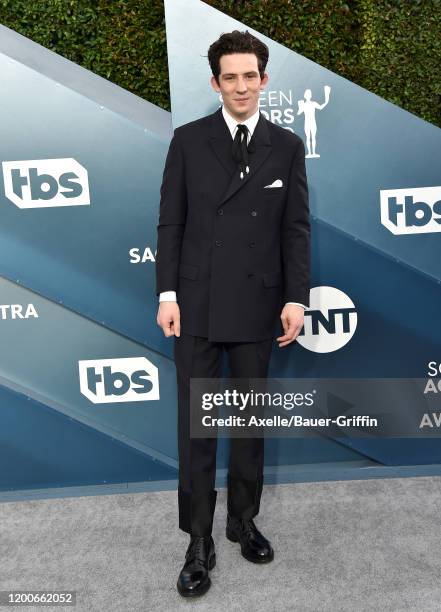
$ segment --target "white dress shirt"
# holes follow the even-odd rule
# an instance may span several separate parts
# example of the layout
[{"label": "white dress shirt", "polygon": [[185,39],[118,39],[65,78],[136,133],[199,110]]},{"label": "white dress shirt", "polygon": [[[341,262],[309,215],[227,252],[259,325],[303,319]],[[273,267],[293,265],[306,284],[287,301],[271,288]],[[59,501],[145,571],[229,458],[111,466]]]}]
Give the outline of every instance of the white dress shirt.
[{"label": "white dress shirt", "polygon": [[[248,130],[248,137],[247,144],[248,144],[259,119],[260,114],[259,107],[255,113],[241,123],[247,126]],[[233,141],[236,134],[238,121],[227,112],[224,106],[222,106],[222,113],[231,134]],[[176,291],[166,291],[159,294],[159,301],[176,301]],[[306,306],[300,303],[294,302],[287,302],[287,304],[294,304],[306,308]]]}]

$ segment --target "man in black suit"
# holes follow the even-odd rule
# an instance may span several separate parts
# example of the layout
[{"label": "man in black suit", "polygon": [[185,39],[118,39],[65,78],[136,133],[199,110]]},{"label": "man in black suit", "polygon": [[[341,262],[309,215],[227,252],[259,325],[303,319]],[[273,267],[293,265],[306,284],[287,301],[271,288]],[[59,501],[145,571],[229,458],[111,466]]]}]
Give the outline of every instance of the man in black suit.
[{"label": "man in black suit", "polygon": [[[209,571],[215,566],[215,550],[211,532],[216,499],[215,480],[217,439],[190,437],[190,378],[220,378],[222,351],[227,350],[231,378],[266,378],[277,323],[282,334],[277,337],[280,348],[294,342],[303,325],[304,308],[309,306],[310,258],[310,226],[304,144],[300,137],[269,121],[259,111],[259,94],[269,80],[265,70],[268,59],[268,47],[249,33],[236,31],[222,36],[209,47],[208,58],[212,72],[211,85],[215,91],[222,94],[223,106],[211,114],[175,129],[166,160],[161,191],[156,267],[156,292],[160,300],[157,321],[166,336],[175,336],[174,355],[178,383],[179,527],[191,537],[176,587],[183,597],[204,594],[211,585]],[[228,508],[226,534],[231,541],[239,542],[243,556],[251,562],[262,563],[272,561],[274,554],[271,544],[256,527],[252,518],[258,515],[263,482],[264,438],[231,438],[228,474]]]}]

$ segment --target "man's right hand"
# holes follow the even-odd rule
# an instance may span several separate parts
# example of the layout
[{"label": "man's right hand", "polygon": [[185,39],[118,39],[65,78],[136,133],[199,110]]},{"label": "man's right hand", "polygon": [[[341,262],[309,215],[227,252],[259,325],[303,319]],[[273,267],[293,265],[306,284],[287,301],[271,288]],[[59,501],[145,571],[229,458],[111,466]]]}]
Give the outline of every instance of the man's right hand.
[{"label": "man's right hand", "polygon": [[173,301],[161,301],[159,305],[157,317],[157,323],[162,329],[166,337],[175,336],[180,336],[180,310],[177,302]]}]

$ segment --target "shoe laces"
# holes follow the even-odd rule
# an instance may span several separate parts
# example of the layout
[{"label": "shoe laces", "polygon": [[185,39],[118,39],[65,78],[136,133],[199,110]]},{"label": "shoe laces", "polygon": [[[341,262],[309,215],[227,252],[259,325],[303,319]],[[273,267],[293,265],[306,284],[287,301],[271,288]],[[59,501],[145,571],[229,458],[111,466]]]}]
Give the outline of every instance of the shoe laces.
[{"label": "shoe laces", "polygon": [[206,561],[206,555],[205,551],[206,541],[203,536],[198,536],[193,538],[189,545],[188,552],[188,556],[194,556],[198,560],[203,563]]}]

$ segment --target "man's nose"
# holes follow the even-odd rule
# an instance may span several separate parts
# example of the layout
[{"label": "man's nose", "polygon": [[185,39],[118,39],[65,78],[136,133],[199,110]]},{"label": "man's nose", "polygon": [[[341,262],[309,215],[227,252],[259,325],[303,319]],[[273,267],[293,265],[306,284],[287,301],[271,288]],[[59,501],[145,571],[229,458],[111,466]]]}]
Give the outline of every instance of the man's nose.
[{"label": "man's nose", "polygon": [[237,93],[244,93],[248,90],[247,89],[246,81],[242,79],[239,79],[237,85]]}]

